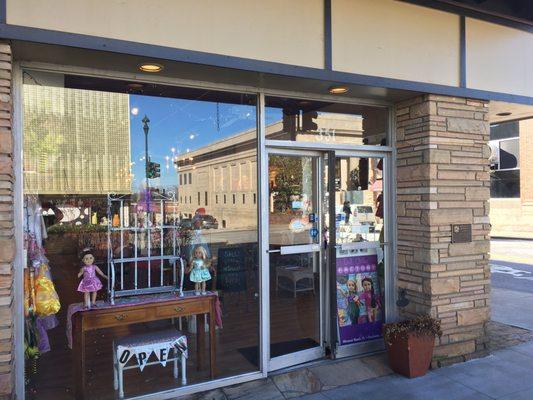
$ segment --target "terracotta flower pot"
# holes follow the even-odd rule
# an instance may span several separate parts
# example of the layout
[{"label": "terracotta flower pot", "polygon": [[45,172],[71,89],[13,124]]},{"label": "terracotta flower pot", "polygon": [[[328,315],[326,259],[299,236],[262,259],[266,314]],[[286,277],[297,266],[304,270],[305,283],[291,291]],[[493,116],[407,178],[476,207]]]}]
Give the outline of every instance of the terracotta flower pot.
[{"label": "terracotta flower pot", "polygon": [[407,377],[412,378],[422,376],[426,374],[429,368],[433,354],[435,335],[424,334],[420,335],[412,332],[406,338],[394,340],[391,344],[386,344],[389,360],[389,364],[394,371]]}]

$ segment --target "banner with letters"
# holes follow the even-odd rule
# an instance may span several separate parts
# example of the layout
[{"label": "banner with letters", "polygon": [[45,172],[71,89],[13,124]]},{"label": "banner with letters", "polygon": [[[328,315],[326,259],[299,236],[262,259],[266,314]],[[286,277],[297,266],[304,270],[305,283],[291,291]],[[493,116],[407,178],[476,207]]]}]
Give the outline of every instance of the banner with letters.
[{"label": "banner with letters", "polygon": [[133,356],[135,356],[140,370],[143,370],[152,354],[157,358],[161,365],[166,366],[167,362],[172,350],[179,352],[183,357],[188,358],[188,352],[187,337],[184,335],[164,341],[156,341],[150,342],[149,340],[144,344],[137,344],[129,346],[126,344],[117,346],[117,361],[123,368]]},{"label": "banner with letters", "polygon": [[337,251],[336,266],[337,312],[339,344],[344,345],[380,338],[382,334],[383,312],[380,283],[377,271],[378,258],[376,254],[360,255],[355,255],[348,251]]}]

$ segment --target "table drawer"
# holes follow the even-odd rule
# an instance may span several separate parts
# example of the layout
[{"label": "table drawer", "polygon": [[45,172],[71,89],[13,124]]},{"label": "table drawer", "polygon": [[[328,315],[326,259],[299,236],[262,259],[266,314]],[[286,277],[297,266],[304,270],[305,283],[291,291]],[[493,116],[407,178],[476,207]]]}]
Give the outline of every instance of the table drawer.
[{"label": "table drawer", "polygon": [[190,315],[203,313],[207,313],[210,311],[209,302],[207,299],[202,301],[189,302],[185,302],[177,304],[170,304],[162,306],[157,307],[156,314],[158,317],[167,318]]},{"label": "table drawer", "polygon": [[147,311],[144,309],[138,309],[130,310],[124,309],[126,310],[116,310],[112,313],[88,312],[84,319],[85,319],[85,323],[88,329],[93,328],[92,329],[109,327],[146,321]]}]

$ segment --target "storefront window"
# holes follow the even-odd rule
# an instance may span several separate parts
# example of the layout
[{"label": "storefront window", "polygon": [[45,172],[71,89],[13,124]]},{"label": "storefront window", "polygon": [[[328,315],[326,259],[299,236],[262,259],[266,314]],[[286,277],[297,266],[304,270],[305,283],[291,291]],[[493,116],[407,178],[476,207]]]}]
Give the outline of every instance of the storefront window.
[{"label": "storefront window", "polygon": [[29,399],[113,399],[123,395],[129,397],[162,391],[259,370],[259,293],[257,212],[257,142],[255,96],[249,95],[25,71],[23,85],[25,260],[25,324],[26,394]]},{"label": "storefront window", "polygon": [[330,143],[360,145],[386,145],[388,126],[388,108],[359,105],[354,105],[315,101],[273,97],[266,97],[266,138],[272,140],[280,140],[301,141],[319,143]]}]

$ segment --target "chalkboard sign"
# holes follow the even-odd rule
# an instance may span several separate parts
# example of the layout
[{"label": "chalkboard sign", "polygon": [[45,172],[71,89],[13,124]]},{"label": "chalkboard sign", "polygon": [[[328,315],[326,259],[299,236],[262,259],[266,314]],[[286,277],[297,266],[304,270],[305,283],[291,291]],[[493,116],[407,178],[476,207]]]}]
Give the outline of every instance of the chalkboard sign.
[{"label": "chalkboard sign", "polygon": [[244,252],[242,247],[226,247],[218,249],[217,274],[217,289],[227,292],[240,292],[246,290],[246,272],[247,266]]}]

